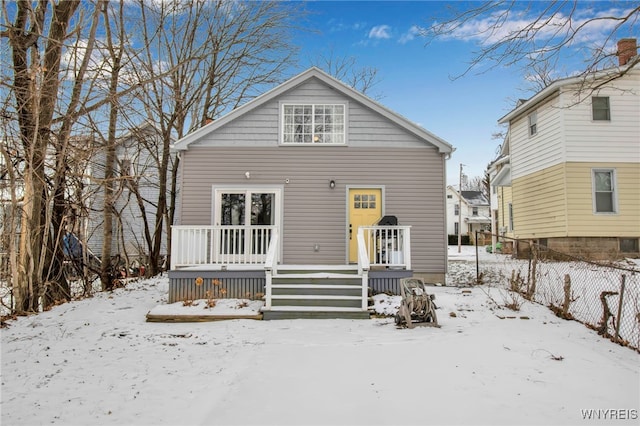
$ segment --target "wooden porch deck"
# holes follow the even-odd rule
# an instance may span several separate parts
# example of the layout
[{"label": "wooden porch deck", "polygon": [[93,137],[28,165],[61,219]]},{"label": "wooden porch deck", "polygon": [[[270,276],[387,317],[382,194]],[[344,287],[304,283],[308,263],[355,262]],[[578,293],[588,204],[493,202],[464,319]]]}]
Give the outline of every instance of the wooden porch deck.
[{"label": "wooden porch deck", "polygon": [[400,294],[399,279],[411,276],[410,227],[389,226],[360,227],[357,236],[357,264],[337,265],[288,265],[279,263],[280,251],[280,239],[278,229],[274,227],[259,228],[243,227],[173,227],[172,269],[169,273],[169,304],[180,301],[213,298],[231,298],[257,300],[264,300],[263,319],[306,318],[369,318],[369,296],[383,291]]}]

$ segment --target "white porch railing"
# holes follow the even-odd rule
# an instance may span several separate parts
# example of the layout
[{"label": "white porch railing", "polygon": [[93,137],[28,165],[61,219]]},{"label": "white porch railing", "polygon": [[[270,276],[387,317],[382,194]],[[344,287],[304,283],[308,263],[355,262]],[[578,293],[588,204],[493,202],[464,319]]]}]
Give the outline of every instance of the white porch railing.
[{"label": "white porch railing", "polygon": [[172,226],[171,269],[187,266],[214,264],[222,264],[263,265],[267,258],[270,241],[276,229],[275,226]]},{"label": "white porch railing", "polygon": [[364,244],[371,266],[381,266],[400,269],[411,269],[411,249],[410,226],[366,226],[358,228],[358,235],[362,234],[364,240]]},{"label": "white porch railing", "polygon": [[[279,243],[274,246],[269,244],[276,234],[276,226],[172,226],[171,269],[201,265],[247,265],[266,266],[269,249],[274,250],[271,267],[276,268],[279,254]],[[402,269],[411,269],[411,249],[410,226],[367,226],[358,228],[358,261],[359,273],[374,266]]]}]

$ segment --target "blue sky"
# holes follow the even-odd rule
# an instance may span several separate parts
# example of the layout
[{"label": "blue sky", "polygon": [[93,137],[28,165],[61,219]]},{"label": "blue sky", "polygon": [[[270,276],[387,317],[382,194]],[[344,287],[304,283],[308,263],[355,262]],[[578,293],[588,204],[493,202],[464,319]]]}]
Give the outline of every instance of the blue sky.
[{"label": "blue sky", "polygon": [[[447,164],[447,183],[457,185],[459,180],[459,165],[464,164],[463,170],[470,178],[483,175],[488,163],[496,157],[497,150],[502,141],[492,138],[493,134],[503,130],[496,121],[511,110],[516,99],[530,97],[534,92],[524,90],[531,85],[526,84],[522,69],[498,67],[483,73],[474,72],[458,79],[451,79],[465,71],[477,45],[462,33],[460,39],[451,38],[426,44],[424,39],[416,36],[412,29],[416,26],[427,26],[433,16],[443,13],[450,2],[420,1],[403,2],[381,1],[317,1],[308,4],[308,10],[312,11],[311,27],[319,29],[319,33],[301,35],[303,67],[319,55],[343,57],[352,55],[360,67],[373,67],[378,70],[379,82],[368,94],[377,96],[379,102],[449,142],[457,149]],[[579,12],[585,16],[613,7],[609,2],[579,3],[582,8]],[[567,64],[562,64],[564,72],[571,72],[571,66],[579,68],[575,58],[566,57]]]}]

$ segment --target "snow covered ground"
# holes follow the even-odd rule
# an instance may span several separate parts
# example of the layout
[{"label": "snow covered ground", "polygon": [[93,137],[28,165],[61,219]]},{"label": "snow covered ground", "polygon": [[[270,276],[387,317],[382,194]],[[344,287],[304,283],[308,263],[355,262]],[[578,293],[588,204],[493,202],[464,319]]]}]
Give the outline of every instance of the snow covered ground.
[{"label": "snow covered ground", "polygon": [[[238,320],[198,323],[145,323],[145,314],[165,302],[169,279],[162,277],[133,283],[112,293],[99,293],[90,299],[64,304],[41,314],[12,321],[9,327],[1,330],[1,425],[9,425],[365,425],[490,424],[494,425],[555,424],[600,424],[637,425],[640,405],[640,359],[638,353],[610,342],[577,322],[558,319],[545,307],[520,300],[522,309],[515,312],[501,307],[512,298],[506,292],[490,287],[433,287],[441,328],[396,329],[392,317],[367,320],[288,320],[272,321]],[[461,281],[474,274],[473,252],[457,253],[457,247],[450,247],[450,272]],[[377,310],[392,310],[398,298],[377,298]],[[254,305],[240,306],[221,303],[218,309],[255,309]]]}]

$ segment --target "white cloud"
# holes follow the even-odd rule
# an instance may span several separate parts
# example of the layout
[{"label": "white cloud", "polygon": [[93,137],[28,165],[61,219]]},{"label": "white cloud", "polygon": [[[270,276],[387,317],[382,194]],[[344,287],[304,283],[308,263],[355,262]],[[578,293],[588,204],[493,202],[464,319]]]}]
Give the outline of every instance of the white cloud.
[{"label": "white cloud", "polygon": [[546,16],[542,19],[537,15],[533,14],[517,13],[513,11],[498,10],[490,15],[467,21],[458,28],[452,28],[449,38],[470,41],[474,40],[484,45],[488,45],[508,39],[524,29],[531,26],[535,29],[535,40],[539,42],[549,41],[558,38],[564,38],[569,33],[577,28],[582,28],[574,36],[572,43],[596,43],[604,41],[619,22],[613,19],[607,19],[606,17],[624,16],[630,12],[629,10],[612,9],[596,11],[591,8],[576,10],[566,14],[559,12],[552,17]]},{"label": "white cloud", "polygon": [[413,40],[423,31],[422,28],[416,25],[414,25],[410,27],[410,28],[406,33],[402,34],[398,41],[399,43],[404,44]]},{"label": "white cloud", "polygon": [[388,25],[378,25],[380,26],[375,26],[370,30],[369,34],[369,38],[378,39],[387,39],[391,38],[391,27]]}]

